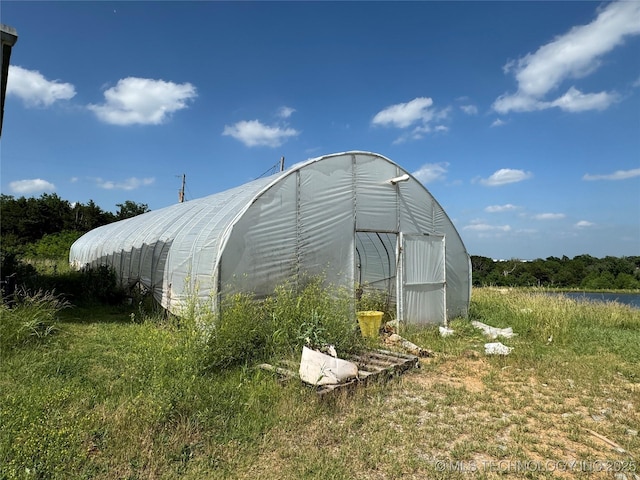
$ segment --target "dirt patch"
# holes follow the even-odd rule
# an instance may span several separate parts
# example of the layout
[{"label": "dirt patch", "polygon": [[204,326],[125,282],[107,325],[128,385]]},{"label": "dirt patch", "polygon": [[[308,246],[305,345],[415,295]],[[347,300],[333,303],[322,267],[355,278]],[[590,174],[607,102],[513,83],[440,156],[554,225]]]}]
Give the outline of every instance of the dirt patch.
[{"label": "dirt patch", "polygon": [[[406,376],[404,380],[408,396],[429,398],[438,405],[432,407],[428,416],[432,422],[438,421],[444,426],[462,424],[461,435],[453,436],[436,455],[449,457],[459,451],[462,458],[487,465],[509,458],[519,458],[552,468],[564,462],[575,462],[586,459],[621,461],[628,460],[632,452],[627,452],[611,432],[617,433],[612,421],[614,407],[588,409],[585,405],[607,402],[606,398],[594,398],[593,392],[577,391],[571,382],[558,381],[550,385],[531,372],[499,367],[481,358],[459,356],[422,372]],[[555,472],[556,477],[572,478],[577,474],[575,470]],[[619,406],[621,412],[629,412],[628,403]],[[478,394],[490,402],[477,402]],[[460,389],[459,395],[446,389]],[[467,453],[463,444],[471,444]]]},{"label": "dirt patch", "polygon": [[[464,355],[453,361],[447,361],[437,365],[435,369],[429,369],[429,372],[409,376],[408,381],[416,383],[428,388],[436,384],[441,384],[450,386],[456,388],[464,388],[470,392],[483,392],[485,389],[483,378],[486,374],[488,364],[485,359],[470,355],[464,356]],[[428,359],[420,361],[424,366],[430,362]]]}]

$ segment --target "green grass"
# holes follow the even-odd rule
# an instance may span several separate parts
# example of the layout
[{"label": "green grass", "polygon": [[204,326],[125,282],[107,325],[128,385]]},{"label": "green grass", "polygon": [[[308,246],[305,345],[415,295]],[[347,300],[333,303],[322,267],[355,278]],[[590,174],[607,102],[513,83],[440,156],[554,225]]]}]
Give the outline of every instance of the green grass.
[{"label": "green grass", "polygon": [[[193,323],[151,316],[121,307],[69,308],[55,311],[56,333],[3,351],[0,376],[0,479],[149,478],[505,478],[552,477],[551,472],[505,471],[504,467],[515,461],[610,460],[625,466],[627,476],[640,459],[640,311],[621,306],[579,303],[530,291],[474,289],[471,317],[497,327],[511,326],[518,335],[501,341],[515,349],[508,357],[484,357],[485,338],[464,319],[453,321],[454,336],[441,338],[436,328],[410,329],[402,334],[416,343],[435,352],[435,357],[423,360],[420,368],[386,384],[375,384],[323,400],[297,382],[281,383],[277,377],[252,367],[261,360],[293,356],[306,329],[295,326],[294,316],[301,315],[319,335],[338,335],[343,327],[330,326],[341,317],[340,307],[321,294],[321,285],[314,285],[303,299],[290,288],[260,307],[235,299],[219,340],[204,340]],[[269,319],[248,342],[228,343],[254,325],[256,317]],[[626,453],[617,452],[589,432],[594,431],[621,446]],[[236,352],[229,363],[210,367],[228,349]],[[593,478],[593,474],[573,470],[569,477]],[[462,472],[459,467],[476,468],[475,473]],[[254,354],[245,347],[256,345]]]}]

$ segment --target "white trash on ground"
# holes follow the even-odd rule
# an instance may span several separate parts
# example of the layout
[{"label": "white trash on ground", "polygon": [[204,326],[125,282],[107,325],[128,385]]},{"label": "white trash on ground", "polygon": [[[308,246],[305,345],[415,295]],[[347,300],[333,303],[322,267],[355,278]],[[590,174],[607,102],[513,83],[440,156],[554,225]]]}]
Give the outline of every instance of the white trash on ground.
[{"label": "white trash on ground", "polygon": [[485,355],[509,355],[514,348],[506,346],[499,342],[495,342],[493,343],[487,343],[483,346],[485,346]]},{"label": "white trash on ground", "polygon": [[358,376],[358,368],[354,363],[322,353],[304,346],[303,348],[299,372],[301,380],[312,385],[323,385],[338,384]]},{"label": "white trash on ground", "polygon": [[448,327],[439,326],[439,330],[441,337],[445,337],[450,336],[454,334],[454,330]]},{"label": "white trash on ground", "polygon": [[483,330],[484,334],[490,338],[495,339],[500,336],[506,338],[510,338],[516,335],[513,331],[511,327],[501,328],[493,327],[478,321],[472,321],[471,324],[475,327],[479,329]]},{"label": "white trash on ground", "polygon": [[402,348],[413,355],[420,357],[431,357],[435,354],[431,351],[423,348],[404,338],[399,335],[394,333],[385,338],[385,343],[392,345],[400,346]]}]

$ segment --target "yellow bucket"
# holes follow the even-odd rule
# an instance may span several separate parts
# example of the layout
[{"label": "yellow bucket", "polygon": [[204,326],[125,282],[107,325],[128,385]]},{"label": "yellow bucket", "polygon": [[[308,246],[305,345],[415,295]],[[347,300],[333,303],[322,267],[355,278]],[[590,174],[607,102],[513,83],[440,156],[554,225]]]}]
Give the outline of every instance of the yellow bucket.
[{"label": "yellow bucket", "polygon": [[379,311],[358,311],[356,313],[362,336],[367,337],[372,337],[374,338],[378,336],[379,331],[384,313]]}]

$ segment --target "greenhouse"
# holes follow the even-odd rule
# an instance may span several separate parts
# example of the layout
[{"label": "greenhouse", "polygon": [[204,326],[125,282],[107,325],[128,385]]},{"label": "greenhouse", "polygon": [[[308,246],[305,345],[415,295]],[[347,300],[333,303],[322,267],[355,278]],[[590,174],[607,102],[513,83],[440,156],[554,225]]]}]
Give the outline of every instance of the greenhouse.
[{"label": "greenhouse", "polygon": [[122,285],[128,287],[138,286],[150,292],[163,307],[178,315],[190,298],[219,304],[222,296],[239,292],[255,294],[257,298],[265,298],[279,285],[309,276],[322,276],[326,283],[352,289],[355,298],[363,288],[384,292],[395,306],[398,320],[408,324],[446,324],[448,319],[467,315],[471,290],[471,270],[469,256],[459,235],[446,213],[425,187],[396,163],[378,154],[354,151],[309,159],[273,175],[258,179],[227,191],[177,204],[94,229],[77,240],[71,247],[70,263],[76,269],[106,265],[114,268]]}]

